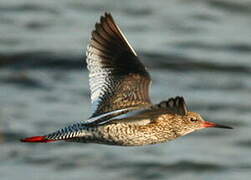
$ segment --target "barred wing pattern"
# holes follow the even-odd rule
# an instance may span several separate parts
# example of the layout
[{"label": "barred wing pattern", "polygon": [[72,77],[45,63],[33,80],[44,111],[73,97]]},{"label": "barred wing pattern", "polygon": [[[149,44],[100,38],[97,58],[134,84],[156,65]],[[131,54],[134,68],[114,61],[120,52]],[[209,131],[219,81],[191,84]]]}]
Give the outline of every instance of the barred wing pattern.
[{"label": "barred wing pattern", "polygon": [[172,114],[177,114],[182,116],[186,115],[188,111],[184,98],[182,97],[176,96],[178,97],[168,99],[167,101],[163,101],[158,104],[154,105],[152,108],[156,110],[163,111],[165,111]]},{"label": "barred wing pattern", "polygon": [[95,24],[95,29],[92,33],[91,41],[87,49],[87,67],[89,71],[89,80],[93,110],[91,118],[109,112],[124,108],[135,107],[135,109],[151,105],[149,94],[149,86],[151,81],[150,76],[123,34],[112,18],[111,14],[105,12],[105,16],[101,16],[100,23]]},{"label": "barred wing pattern", "polygon": [[[125,111],[121,109],[121,113],[117,112],[114,116],[110,114],[105,115],[105,116],[98,119],[97,120],[90,123],[86,124],[88,127],[94,125],[94,126],[114,122],[123,122],[137,124],[145,124],[150,123],[150,122],[155,119],[152,117],[158,117],[158,116],[166,113],[171,114],[175,114],[180,115],[182,116],[187,115],[188,111],[184,98],[182,97],[176,96],[178,97],[168,99],[168,100],[160,102],[160,103],[152,105],[152,106],[139,109],[129,110]],[[114,111],[113,114],[115,113]]]}]

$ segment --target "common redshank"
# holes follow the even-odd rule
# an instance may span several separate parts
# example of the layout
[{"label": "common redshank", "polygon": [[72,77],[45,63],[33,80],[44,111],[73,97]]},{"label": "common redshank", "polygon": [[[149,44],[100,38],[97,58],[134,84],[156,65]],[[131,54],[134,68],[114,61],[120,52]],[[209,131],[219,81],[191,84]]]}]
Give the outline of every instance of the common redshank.
[{"label": "common redshank", "polygon": [[106,13],[100,18],[100,22],[95,24],[95,30],[93,30],[90,42],[87,48],[86,57],[87,67],[89,71],[89,81],[91,93],[91,98],[93,111],[91,116],[88,120],[76,123],[54,132],[43,136],[38,136],[30,137],[20,140],[23,142],[50,142],[63,140],[69,142],[94,143],[125,146],[136,146],[166,142],[200,129],[213,127],[233,129],[231,127],[206,121],[197,112],[189,112],[183,97],[177,97],[168,99],[157,104],[152,104],[149,95],[149,87],[151,83],[151,78],[145,67],[140,61],[136,53],[114,20],[110,13]]}]

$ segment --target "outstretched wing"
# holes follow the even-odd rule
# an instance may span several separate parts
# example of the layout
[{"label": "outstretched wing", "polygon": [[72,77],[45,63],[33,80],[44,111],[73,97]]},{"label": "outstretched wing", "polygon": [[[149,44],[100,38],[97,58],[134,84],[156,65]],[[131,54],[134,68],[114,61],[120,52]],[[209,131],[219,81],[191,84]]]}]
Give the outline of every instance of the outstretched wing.
[{"label": "outstretched wing", "polygon": [[122,32],[116,24],[110,13],[105,13],[105,15],[101,16],[100,23],[95,24],[95,29],[92,33],[91,41],[87,49],[87,67],[89,71],[89,82],[90,86],[93,111],[92,117],[116,110],[135,107],[136,109],[142,107],[151,105],[149,94],[149,86],[151,81],[150,76],[143,65],[138,58],[137,55],[126,39]]},{"label": "outstretched wing", "polygon": [[163,101],[157,104],[153,105],[152,106],[134,110],[128,111],[121,110],[121,112],[114,112],[111,114],[107,113],[100,117],[96,120],[90,120],[92,121],[86,123],[85,126],[93,126],[102,125],[108,123],[120,122],[138,124],[147,124],[154,120],[155,118],[153,117],[157,117],[163,114],[175,114],[183,116],[187,115],[188,111],[184,98],[182,97],[176,96],[178,97],[168,99],[167,101]]},{"label": "outstretched wing", "polygon": [[152,107],[153,110],[159,111],[163,111],[167,112],[171,114],[177,114],[182,116],[186,115],[188,111],[184,98],[182,97],[176,96],[178,97],[168,99],[167,101],[163,101],[158,104],[157,104],[153,106]]}]

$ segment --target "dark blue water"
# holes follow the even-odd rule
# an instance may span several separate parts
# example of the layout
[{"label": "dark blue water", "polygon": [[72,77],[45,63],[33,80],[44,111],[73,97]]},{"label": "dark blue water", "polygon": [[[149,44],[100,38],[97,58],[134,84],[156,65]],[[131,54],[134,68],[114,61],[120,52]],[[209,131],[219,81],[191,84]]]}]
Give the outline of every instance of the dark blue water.
[{"label": "dark blue water", "polygon": [[[149,179],[201,180],[224,179],[233,180],[251,178],[251,56],[251,0],[245,0],[215,0],[127,1],[105,1],[99,0],[89,1],[45,0],[41,1],[25,0],[1,0],[0,5],[0,164],[1,179],[33,179],[37,180],[72,179],[104,180],[113,179],[124,179],[128,180]],[[26,136],[41,135],[55,130],[71,123],[86,119],[90,114],[90,104],[88,80],[88,73],[85,68],[85,49],[95,23],[104,11],[110,11],[132,45],[148,68],[153,80],[151,95],[154,103],[173,96],[181,95],[185,97],[190,110],[201,113],[205,119],[233,126],[235,130],[212,129],[202,130],[168,143],[157,145],[129,148],[90,144],[57,143],[45,144],[22,144],[18,140]]]}]

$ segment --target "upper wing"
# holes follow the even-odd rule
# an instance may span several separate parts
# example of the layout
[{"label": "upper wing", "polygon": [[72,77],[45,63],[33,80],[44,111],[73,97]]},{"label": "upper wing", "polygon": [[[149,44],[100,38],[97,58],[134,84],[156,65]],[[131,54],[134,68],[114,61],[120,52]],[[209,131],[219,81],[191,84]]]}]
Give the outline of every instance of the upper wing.
[{"label": "upper wing", "polygon": [[92,33],[91,41],[87,49],[87,67],[89,71],[89,82],[90,86],[93,111],[92,117],[116,110],[135,107],[136,108],[151,105],[149,94],[149,86],[151,81],[150,76],[143,65],[139,60],[135,52],[130,45],[121,31],[112,18],[111,14],[105,12],[105,16],[101,16],[100,23],[95,24],[95,29]]},{"label": "upper wing", "polygon": [[187,115],[188,110],[183,97],[182,97],[176,96],[178,97],[168,99],[167,101],[163,101],[158,104],[152,105],[152,106],[134,110],[122,110],[115,112],[107,113],[103,115],[96,118],[91,119],[84,124],[86,126],[93,126],[102,125],[108,123],[113,123],[120,122],[138,124],[142,125],[147,124],[151,122],[157,117],[163,114],[175,114],[180,115],[182,116]]},{"label": "upper wing", "polygon": [[152,106],[152,109],[158,111],[163,111],[167,112],[171,114],[177,114],[182,116],[186,115],[188,111],[184,98],[182,97],[176,96],[178,97],[168,99],[167,101],[163,101],[156,105]]}]

